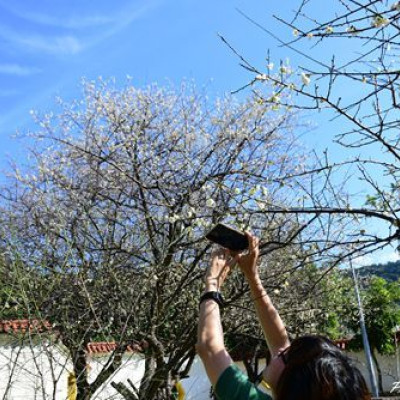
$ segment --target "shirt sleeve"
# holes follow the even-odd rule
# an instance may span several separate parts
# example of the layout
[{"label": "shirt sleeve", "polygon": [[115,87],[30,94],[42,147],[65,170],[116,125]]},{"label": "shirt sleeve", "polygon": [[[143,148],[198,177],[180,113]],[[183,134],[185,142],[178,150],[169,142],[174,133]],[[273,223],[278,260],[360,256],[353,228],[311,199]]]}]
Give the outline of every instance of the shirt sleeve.
[{"label": "shirt sleeve", "polygon": [[234,364],[232,364],[228,367],[227,367],[218,379],[214,390],[218,400],[273,400],[270,396],[260,391],[254,384],[249,381],[247,376]]}]

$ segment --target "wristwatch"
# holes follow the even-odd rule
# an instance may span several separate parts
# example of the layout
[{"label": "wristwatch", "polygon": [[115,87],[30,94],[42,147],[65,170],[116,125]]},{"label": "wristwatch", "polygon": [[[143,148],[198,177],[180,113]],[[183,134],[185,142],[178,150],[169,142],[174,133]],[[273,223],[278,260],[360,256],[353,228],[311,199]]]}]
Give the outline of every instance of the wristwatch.
[{"label": "wristwatch", "polygon": [[216,291],[210,291],[203,294],[200,299],[199,305],[204,301],[209,299],[215,301],[222,309],[224,306],[224,301],[222,296],[220,292]]}]

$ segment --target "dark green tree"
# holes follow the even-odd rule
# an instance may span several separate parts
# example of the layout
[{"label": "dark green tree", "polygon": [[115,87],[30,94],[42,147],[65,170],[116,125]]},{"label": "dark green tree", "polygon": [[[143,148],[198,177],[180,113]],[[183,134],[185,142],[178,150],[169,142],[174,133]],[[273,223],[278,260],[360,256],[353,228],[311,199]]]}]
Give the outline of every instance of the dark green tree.
[{"label": "dark green tree", "polygon": [[[378,383],[380,392],[383,393],[382,375],[382,371],[376,356],[377,353],[384,355],[390,355],[395,353],[395,331],[400,324],[400,281],[390,282],[380,277],[372,276],[365,283],[365,287],[361,292],[364,311],[364,316],[373,359],[378,373]],[[359,327],[358,309],[354,308],[346,315],[353,317],[347,320],[349,327],[356,333],[353,339],[350,343],[351,348],[358,350],[362,349],[362,339]]]}]

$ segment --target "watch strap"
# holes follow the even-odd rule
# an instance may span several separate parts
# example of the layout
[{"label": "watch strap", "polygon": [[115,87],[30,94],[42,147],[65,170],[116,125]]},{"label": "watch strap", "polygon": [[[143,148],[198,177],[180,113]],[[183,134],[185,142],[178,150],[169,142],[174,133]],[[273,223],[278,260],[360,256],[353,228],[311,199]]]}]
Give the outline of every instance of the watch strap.
[{"label": "watch strap", "polygon": [[199,304],[206,300],[211,300],[215,301],[222,309],[224,306],[224,301],[222,296],[220,292],[216,291],[210,291],[205,293],[201,296]]}]

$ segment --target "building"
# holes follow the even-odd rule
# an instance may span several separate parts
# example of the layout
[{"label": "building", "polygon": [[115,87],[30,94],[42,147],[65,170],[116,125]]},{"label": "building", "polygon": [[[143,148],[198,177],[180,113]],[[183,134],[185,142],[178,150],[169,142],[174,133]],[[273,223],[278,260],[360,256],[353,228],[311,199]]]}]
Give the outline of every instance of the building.
[{"label": "building", "polygon": [[[12,321],[0,321],[0,398],[6,400],[68,400],[68,391],[72,392],[71,387],[74,383],[72,366],[65,348],[60,344],[55,343],[49,339],[49,335],[44,333],[52,330],[50,324],[33,320],[14,320]],[[128,383],[128,379],[138,386],[144,373],[145,361],[138,348],[132,347],[124,354],[122,365],[118,370],[96,393],[94,398],[100,400],[116,400],[122,398],[119,394],[111,385],[111,381]],[[182,384],[188,400],[208,400],[211,387],[200,359],[196,358],[190,371],[189,377],[183,380]],[[89,380],[94,380],[111,353],[115,348],[116,344],[111,342],[88,343],[87,350],[87,360],[89,376]],[[394,382],[400,381],[399,366],[399,350],[396,357],[378,357],[383,372],[385,390],[390,391]],[[349,354],[355,359],[368,381],[368,375],[364,353]],[[345,350],[348,340],[337,341],[338,346]],[[244,370],[244,364],[237,360],[238,365]],[[266,362],[261,359],[261,367]],[[400,338],[399,331],[397,337],[398,342]]]}]

